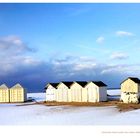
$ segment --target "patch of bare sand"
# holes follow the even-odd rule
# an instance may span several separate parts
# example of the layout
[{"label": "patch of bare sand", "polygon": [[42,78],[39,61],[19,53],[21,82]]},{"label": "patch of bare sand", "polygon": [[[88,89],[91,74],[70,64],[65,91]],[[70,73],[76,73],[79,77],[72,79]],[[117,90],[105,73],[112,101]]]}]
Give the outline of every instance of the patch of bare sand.
[{"label": "patch of bare sand", "polygon": [[126,104],[122,102],[118,101],[109,101],[105,102],[100,102],[96,103],[88,102],[41,102],[37,104],[42,104],[48,106],[63,106],[61,105],[65,106],[63,105],[67,106],[65,105],[74,106],[78,106],[82,107],[80,106],[87,107],[85,106],[97,107],[101,107],[112,106],[116,106],[118,108],[119,112],[124,112],[133,110],[138,109],[140,109],[140,104]]}]

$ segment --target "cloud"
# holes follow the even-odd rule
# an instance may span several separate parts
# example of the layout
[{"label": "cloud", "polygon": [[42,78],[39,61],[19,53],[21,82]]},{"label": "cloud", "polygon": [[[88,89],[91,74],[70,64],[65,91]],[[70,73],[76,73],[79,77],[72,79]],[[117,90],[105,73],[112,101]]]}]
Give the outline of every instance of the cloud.
[{"label": "cloud", "polygon": [[120,52],[116,52],[114,53],[109,57],[113,60],[121,60],[129,58],[128,57],[128,55],[124,53]]},{"label": "cloud", "polygon": [[[30,52],[28,53],[34,52],[34,50],[28,46],[25,42],[21,40],[18,36],[12,35],[13,36],[0,37],[0,67],[1,65],[0,70],[0,74],[1,76],[5,75],[9,72],[11,73],[17,71],[17,69],[16,71],[18,65],[31,65],[31,66],[36,64],[40,61],[30,56],[26,55],[26,52]],[[16,70],[15,68],[16,66]]]},{"label": "cloud", "polygon": [[97,38],[96,41],[97,43],[102,44],[104,42],[105,38],[101,36]]},{"label": "cloud", "polygon": [[10,53],[14,54],[26,52],[33,52],[34,50],[26,45],[18,36],[10,35],[12,36],[0,37],[0,50],[2,53],[3,51],[5,55],[5,53],[11,54]]},{"label": "cloud", "polygon": [[[9,63],[10,60],[4,61],[3,62],[0,72],[0,83],[6,82],[9,86],[11,86],[16,83],[19,82],[28,89],[28,92],[38,92],[43,91],[45,85],[49,82],[71,81],[79,80],[83,81],[84,80],[90,81],[91,80],[101,80],[106,83],[109,87],[119,87],[120,82],[128,76],[136,76],[140,75],[140,66],[139,64],[135,65],[123,65],[125,64],[114,65],[98,63],[94,58],[85,56],[81,57],[75,56],[67,56],[63,58],[52,58],[51,60],[45,61],[38,60],[34,58],[27,56],[15,58],[15,62],[13,57],[13,61]],[[16,63],[17,59],[21,62],[20,63]]]},{"label": "cloud", "polygon": [[124,31],[118,31],[117,30],[116,35],[121,37],[124,36],[134,36],[134,34],[130,32]]},{"label": "cloud", "polygon": [[71,81],[80,80],[101,80],[106,83],[109,87],[119,87],[119,85],[120,81],[126,77],[126,76],[134,74],[140,75],[140,65],[134,65],[136,66],[128,65],[113,65],[98,63],[95,58],[86,56],[79,56],[81,57],[71,55],[60,58],[55,57],[44,61],[32,56],[30,53],[32,53],[32,50],[23,40],[16,36],[9,36],[7,37],[1,37],[0,40],[0,75],[0,84],[5,83],[9,86],[13,86],[16,83],[20,83],[25,87],[27,88],[28,92],[38,92],[43,91],[45,84],[49,82]]}]

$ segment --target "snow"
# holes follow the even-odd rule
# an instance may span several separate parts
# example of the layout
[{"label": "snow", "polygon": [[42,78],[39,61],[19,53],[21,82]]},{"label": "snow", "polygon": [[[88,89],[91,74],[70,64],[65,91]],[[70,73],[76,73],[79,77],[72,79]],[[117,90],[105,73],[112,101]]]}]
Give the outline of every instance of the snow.
[{"label": "snow", "polygon": [[108,100],[120,100],[121,90],[119,89],[110,89],[106,91],[108,92],[106,93],[110,96],[108,96]]},{"label": "snow", "polygon": [[45,93],[28,93],[27,96],[28,100],[30,98],[34,99],[34,100],[39,102],[40,101],[45,101]]},{"label": "snow", "polygon": [[121,90],[119,89],[109,89],[108,91],[107,89],[107,94],[110,95],[120,95],[121,94]]},{"label": "snow", "polygon": [[[140,110],[129,111],[127,112],[122,112],[121,111],[121,114],[115,106],[107,107],[84,107],[64,106],[47,106],[39,104],[32,104],[35,102],[31,102],[30,104],[25,103],[9,104],[0,104],[0,125],[140,125]],[[27,98],[32,98],[36,101],[44,101],[45,99],[45,94],[43,93],[29,93]],[[113,90],[109,93],[118,93],[118,91],[113,91]]]}]

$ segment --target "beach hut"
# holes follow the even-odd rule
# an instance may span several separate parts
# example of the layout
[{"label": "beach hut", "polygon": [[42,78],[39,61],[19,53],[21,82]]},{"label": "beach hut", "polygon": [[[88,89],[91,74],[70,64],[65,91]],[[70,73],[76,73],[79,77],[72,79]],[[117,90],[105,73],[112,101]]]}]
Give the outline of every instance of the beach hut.
[{"label": "beach hut", "polygon": [[[71,101],[74,102],[83,102],[83,97],[81,96],[84,96],[85,92],[84,93],[84,88],[87,83],[88,82],[82,81],[75,81],[75,83],[74,81],[70,87],[71,97]],[[87,101],[86,99],[85,101]]]},{"label": "beach hut", "polygon": [[57,99],[57,87],[58,83],[48,83],[45,88],[46,90],[46,101],[56,101]]},{"label": "beach hut", "polygon": [[9,102],[9,91],[8,87],[4,84],[3,83],[0,87],[0,102]]},{"label": "beach hut", "polygon": [[139,79],[135,77],[128,77],[128,78],[121,82],[121,96],[120,100],[126,103],[138,103],[138,101],[140,97],[140,79]]},{"label": "beach hut", "polygon": [[121,82],[121,91],[122,93],[129,92],[139,93],[140,91],[140,79],[139,79],[135,77],[128,77],[128,78]]},{"label": "beach hut", "polygon": [[85,86],[85,87],[87,94],[87,102],[94,102],[107,101],[107,85],[105,84],[101,81],[90,81],[92,82],[88,82]]},{"label": "beach hut", "polygon": [[25,102],[27,99],[27,95],[26,90],[19,84],[14,85],[11,89],[10,87],[10,102]]},{"label": "beach hut", "polygon": [[70,89],[70,87],[73,82],[60,82],[57,87],[57,101],[60,102],[71,102]]}]

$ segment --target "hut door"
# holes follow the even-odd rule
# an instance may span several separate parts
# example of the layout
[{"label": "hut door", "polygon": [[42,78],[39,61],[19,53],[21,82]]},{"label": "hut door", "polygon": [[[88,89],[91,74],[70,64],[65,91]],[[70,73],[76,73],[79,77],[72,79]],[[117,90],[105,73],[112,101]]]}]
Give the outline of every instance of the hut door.
[{"label": "hut door", "polygon": [[49,90],[51,91],[50,94],[50,101],[53,101],[54,99],[54,89]]},{"label": "hut door", "polygon": [[92,88],[88,88],[88,100],[89,102],[93,102],[93,89]]}]

